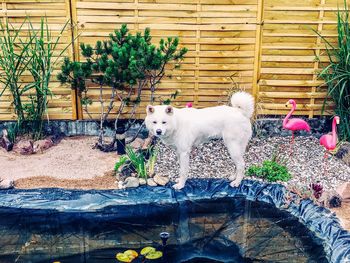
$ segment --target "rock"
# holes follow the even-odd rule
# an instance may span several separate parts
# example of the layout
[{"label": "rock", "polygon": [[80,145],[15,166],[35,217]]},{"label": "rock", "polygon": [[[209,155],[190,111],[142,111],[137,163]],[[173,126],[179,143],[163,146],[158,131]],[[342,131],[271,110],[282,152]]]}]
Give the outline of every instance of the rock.
[{"label": "rock", "polygon": [[8,138],[8,133],[6,129],[2,131],[2,137],[0,139],[0,147],[4,148],[7,151],[11,151],[13,148],[13,144]]},{"label": "rock", "polygon": [[14,146],[13,151],[15,151],[17,153],[24,155],[29,155],[34,153],[33,142],[34,141],[24,139],[22,140],[21,140],[17,143]]},{"label": "rock", "polygon": [[149,137],[145,139],[143,144],[142,147],[143,150],[149,149],[148,148],[151,144],[153,139],[151,138],[153,137]]},{"label": "rock", "polygon": [[127,178],[126,178],[123,185],[125,188],[129,188],[138,187],[139,185],[139,179],[135,177],[129,177]]},{"label": "rock", "polygon": [[153,177],[154,182],[159,185],[164,186],[168,183],[170,179],[169,178],[164,176],[159,176],[161,175],[157,174]]},{"label": "rock", "polygon": [[136,138],[133,142],[130,143],[130,146],[134,149],[138,149],[142,148],[143,144],[144,144],[144,140],[140,138]]},{"label": "rock", "polygon": [[153,186],[151,187],[157,186],[157,183],[152,179],[154,178],[148,178],[147,181],[147,185],[149,186]]},{"label": "rock", "polygon": [[342,200],[346,201],[350,201],[350,182],[346,182],[337,187],[336,191],[342,199]]},{"label": "rock", "polygon": [[123,189],[126,187],[124,186],[122,181],[118,181],[117,183],[118,185],[118,189]]},{"label": "rock", "polygon": [[340,159],[349,166],[350,166],[350,143],[348,142],[346,142],[341,145],[336,154],[336,157]]},{"label": "rock", "polygon": [[328,201],[328,207],[333,208],[341,207],[342,203],[342,198],[338,195],[334,195],[330,197]]},{"label": "rock", "polygon": [[49,138],[45,138],[47,139],[39,140],[34,142],[33,147],[34,153],[40,152],[41,153],[46,150],[53,146],[54,145],[53,141]]},{"label": "rock", "polygon": [[142,178],[139,178],[139,184],[142,185],[146,185],[147,183],[146,179]]},{"label": "rock", "polygon": [[1,180],[0,183],[0,189],[4,190],[5,189],[10,189],[14,187],[14,182],[13,180],[5,179],[3,180]]}]

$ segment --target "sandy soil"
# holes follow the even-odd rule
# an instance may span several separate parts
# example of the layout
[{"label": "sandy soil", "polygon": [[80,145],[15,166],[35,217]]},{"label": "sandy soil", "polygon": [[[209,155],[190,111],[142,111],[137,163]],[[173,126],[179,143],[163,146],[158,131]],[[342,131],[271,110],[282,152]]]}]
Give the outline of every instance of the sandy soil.
[{"label": "sandy soil", "polygon": [[52,177],[62,179],[90,179],[98,176],[102,176],[107,172],[113,170],[114,165],[118,158],[117,153],[104,153],[98,150],[92,149],[96,138],[94,137],[73,137],[64,139],[56,146],[52,147],[41,154],[40,153],[27,156],[19,155],[12,152],[8,153],[3,149],[0,150],[0,179],[6,179],[17,180],[23,178],[42,176],[47,177]]}]

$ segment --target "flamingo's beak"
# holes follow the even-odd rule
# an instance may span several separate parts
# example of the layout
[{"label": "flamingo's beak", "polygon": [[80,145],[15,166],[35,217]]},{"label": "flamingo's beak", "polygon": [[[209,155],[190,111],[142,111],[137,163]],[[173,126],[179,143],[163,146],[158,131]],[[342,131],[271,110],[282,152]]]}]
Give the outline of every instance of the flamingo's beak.
[{"label": "flamingo's beak", "polygon": [[340,118],[336,118],[336,123],[338,126],[340,122]]},{"label": "flamingo's beak", "polygon": [[285,104],[285,107],[288,107],[289,106],[289,102],[288,100]]}]

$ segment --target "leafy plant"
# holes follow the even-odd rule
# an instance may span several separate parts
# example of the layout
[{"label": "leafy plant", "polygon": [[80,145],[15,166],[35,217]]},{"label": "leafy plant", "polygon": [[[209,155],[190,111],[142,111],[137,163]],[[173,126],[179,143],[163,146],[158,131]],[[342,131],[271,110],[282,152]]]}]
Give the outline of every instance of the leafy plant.
[{"label": "leafy plant", "polygon": [[123,155],[115,165],[115,168],[114,168],[116,172],[120,172],[120,168],[129,161],[129,165],[132,170],[136,171],[139,177],[142,178],[146,179],[150,176],[154,174],[154,169],[155,163],[157,159],[157,152],[154,148],[154,146],[150,146],[146,151],[140,150],[135,150],[131,147],[130,146],[126,146],[126,155]]},{"label": "leafy plant", "polygon": [[346,1],[344,1],[344,12],[338,9],[337,16],[337,44],[332,44],[326,37],[322,36],[320,32],[313,30],[313,31],[320,36],[326,47],[326,54],[330,64],[321,64],[321,59],[317,58],[323,68],[318,74],[319,78],[323,79],[327,87],[327,96],[325,99],[323,107],[323,112],[328,102],[335,102],[335,108],[334,110],[336,115],[340,116],[341,120],[339,127],[340,137],[345,140],[350,140],[350,64],[350,29],[349,12]]},{"label": "leafy plant", "polygon": [[0,92],[0,97],[8,90],[12,96],[12,105],[14,106],[14,110],[17,117],[18,128],[21,129],[25,120],[25,114],[23,106],[22,97],[23,92],[27,89],[27,85],[24,89],[21,79],[31,58],[25,57],[32,39],[29,39],[21,45],[20,37],[20,33],[26,21],[25,19],[18,29],[15,29],[13,25],[6,19],[5,24],[0,24],[1,28],[0,33],[0,47],[1,51],[0,62],[0,66],[1,70],[0,75],[0,81],[3,85],[3,88]]},{"label": "leafy plant", "polygon": [[[57,46],[62,35],[68,24],[68,21],[61,30],[60,34],[55,39],[52,35],[48,25],[47,19],[41,18],[40,29],[36,30],[30,20],[27,17],[17,30],[6,18],[6,24],[1,24],[0,41],[0,47],[2,51],[2,56],[0,56],[0,67],[2,71],[0,74],[0,82],[4,84],[3,88],[0,92],[0,97],[8,90],[12,96],[12,103],[17,119],[16,131],[13,135],[28,133],[32,135],[33,139],[38,140],[43,136],[43,117],[47,110],[48,101],[48,97],[53,95],[49,86],[52,73],[60,57],[68,47],[64,48],[58,55],[54,54],[57,50]],[[23,84],[22,76],[27,71],[31,74],[32,80],[27,84]],[[28,24],[28,28],[23,27]]]},{"label": "leafy plant", "polygon": [[26,118],[29,125],[30,132],[35,140],[41,139],[43,135],[43,122],[44,116],[47,112],[48,101],[53,95],[52,91],[49,85],[53,71],[62,55],[70,45],[68,45],[57,54],[57,46],[61,38],[63,33],[67,29],[68,22],[62,27],[57,37],[53,37],[50,29],[49,28],[47,18],[41,18],[40,29],[36,30],[30,20],[28,20],[29,27],[28,30],[29,38],[32,39],[28,49],[26,49],[26,56],[31,58],[28,64],[28,70],[33,78],[33,82],[28,87],[33,94],[28,96],[31,102],[24,104],[24,110],[26,113]]},{"label": "leafy plant", "polygon": [[270,160],[265,160],[262,165],[253,165],[248,168],[247,173],[248,176],[254,176],[259,177],[265,179],[270,182],[285,181],[287,181],[291,179],[291,175],[288,170],[286,166],[278,161],[276,156],[275,156]]},{"label": "leafy plant", "polygon": [[[152,38],[150,34],[150,29],[146,28],[142,35],[139,31],[134,35],[130,33],[126,25],[122,25],[120,29],[109,35],[109,39],[105,41],[97,41],[95,47],[89,45],[81,44],[82,55],[86,61],[80,62],[75,62],[65,58],[61,73],[57,76],[61,83],[70,83],[72,88],[77,90],[82,99],[84,110],[92,119],[93,117],[89,112],[88,105],[93,101],[88,96],[89,82],[97,85],[99,89],[99,98],[100,108],[99,125],[100,129],[98,141],[96,147],[104,151],[116,151],[118,137],[124,137],[117,135],[125,133],[128,128],[130,128],[133,122],[129,123],[127,126],[119,125],[118,121],[122,113],[126,113],[127,106],[132,108],[128,113],[129,119],[133,119],[137,108],[141,100],[142,91],[146,88],[150,90],[150,101],[154,102],[156,88],[165,74],[165,69],[168,64],[173,65],[174,68],[178,68],[187,50],[186,48],[179,49],[179,42],[178,38],[173,38],[161,39],[158,47],[151,43]],[[110,142],[105,141],[105,124],[110,114],[114,109],[116,110],[115,127],[114,139]]]}]

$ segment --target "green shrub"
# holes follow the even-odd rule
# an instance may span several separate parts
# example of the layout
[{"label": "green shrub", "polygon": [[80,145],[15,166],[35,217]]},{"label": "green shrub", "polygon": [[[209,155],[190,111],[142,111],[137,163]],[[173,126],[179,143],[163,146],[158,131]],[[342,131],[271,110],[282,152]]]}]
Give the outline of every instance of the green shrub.
[{"label": "green shrub", "polygon": [[277,162],[276,160],[265,160],[262,165],[253,165],[248,168],[247,173],[248,176],[254,176],[265,179],[266,180],[270,182],[283,181],[287,181],[291,179],[291,175],[288,170],[286,166]]},{"label": "green shrub", "polygon": [[143,151],[144,150],[135,150],[131,147],[130,146],[126,146],[126,155],[123,155],[115,165],[115,166],[114,170],[117,172],[121,172],[120,169],[123,165],[128,163],[130,169],[135,171],[138,175],[138,177],[146,179],[150,176],[154,174],[154,167],[157,157],[157,152],[154,148],[154,146],[150,146],[147,150]]},{"label": "green shrub", "polygon": [[[58,78],[61,83],[69,83],[72,89],[76,90],[81,98],[81,102],[85,113],[92,117],[89,111],[89,105],[93,102],[88,96],[89,84],[94,83],[99,89],[99,97],[100,111],[99,121],[100,131],[98,141],[96,147],[104,151],[113,151],[117,150],[117,145],[118,135],[126,132],[132,125],[125,125],[125,122],[118,122],[122,113],[126,113],[125,109],[129,106],[128,119],[135,119],[136,109],[140,103],[141,98],[145,98],[144,90],[150,91],[150,100],[152,104],[155,99],[155,92],[158,85],[164,76],[170,77],[172,70],[178,68],[183,60],[184,56],[187,52],[187,48],[181,48],[179,44],[179,39],[170,37],[160,40],[158,45],[153,44],[149,28],[146,28],[143,33],[131,34],[125,24],[110,34],[108,39],[103,41],[97,41],[94,47],[90,45],[81,44],[81,53],[84,59],[82,62],[74,61],[70,61],[67,57],[64,61]],[[105,140],[105,133],[107,118],[116,111],[115,122],[114,136],[113,141]]]},{"label": "green shrub", "polygon": [[319,78],[323,79],[327,88],[327,95],[324,102],[323,112],[326,105],[330,102],[335,104],[334,111],[341,119],[339,126],[339,132],[341,139],[350,141],[350,64],[350,16],[346,1],[344,1],[345,10],[343,11],[338,10],[337,15],[337,43],[333,44],[331,40],[321,35],[321,33],[315,30],[314,31],[320,36],[326,47],[326,51],[325,52],[330,63],[324,64],[318,56],[317,59],[323,69],[318,74]]}]

